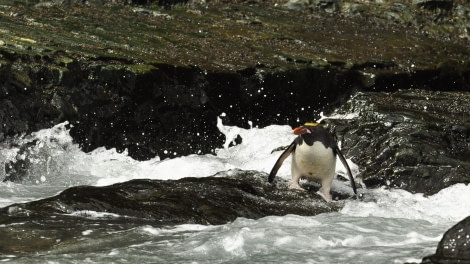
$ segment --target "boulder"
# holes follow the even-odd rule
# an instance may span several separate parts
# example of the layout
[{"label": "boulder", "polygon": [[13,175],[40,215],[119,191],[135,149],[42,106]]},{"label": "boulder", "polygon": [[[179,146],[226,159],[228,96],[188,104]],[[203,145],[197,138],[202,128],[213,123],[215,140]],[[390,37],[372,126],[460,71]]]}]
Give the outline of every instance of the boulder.
[{"label": "boulder", "polygon": [[[267,174],[254,171],[236,171],[222,172],[212,177],[200,178],[185,178],[173,181],[153,180],[135,180],[102,187],[82,186],[72,187],[53,197],[23,204],[17,204],[9,206],[0,210],[2,216],[17,217],[27,214],[31,217],[41,217],[60,214],[71,214],[78,211],[89,211],[111,213],[126,217],[150,220],[160,225],[193,224],[223,224],[234,220],[238,217],[257,219],[265,216],[293,214],[302,215],[316,215],[321,213],[337,211],[343,206],[341,202],[326,203],[320,196],[314,193],[319,188],[308,184],[309,192],[289,190],[287,186],[287,181],[280,179],[274,185],[267,182]],[[348,194],[333,193],[334,197],[342,199],[347,198]]]},{"label": "boulder", "polygon": [[470,263],[470,215],[449,229],[444,235],[442,239],[439,243],[435,254],[424,258],[422,262],[424,264],[445,264]]}]

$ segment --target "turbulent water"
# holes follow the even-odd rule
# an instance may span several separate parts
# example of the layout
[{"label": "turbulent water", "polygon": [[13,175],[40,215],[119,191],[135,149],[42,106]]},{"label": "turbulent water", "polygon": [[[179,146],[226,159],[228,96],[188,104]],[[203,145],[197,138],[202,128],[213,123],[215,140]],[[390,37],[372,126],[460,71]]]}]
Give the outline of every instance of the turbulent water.
[{"label": "turbulent water", "polygon": [[[420,261],[422,257],[434,253],[437,244],[446,230],[459,221],[470,214],[470,185],[457,184],[429,197],[396,189],[360,189],[371,199],[348,201],[340,212],[307,217],[294,215],[265,217],[257,220],[240,218],[231,223],[216,226],[194,225],[184,225],[157,227],[147,224],[129,223],[124,216],[86,211],[76,212],[69,216],[77,218],[74,243],[61,245],[46,252],[38,252],[29,256],[4,255],[0,250],[0,261],[14,263],[255,263],[399,263]],[[291,128],[287,126],[274,126],[246,129],[224,126],[219,119],[218,127],[227,137],[227,143],[216,151],[216,155],[192,155],[163,160],[136,161],[122,153],[101,148],[89,153],[83,153],[72,141],[65,124],[14,139],[1,145],[0,162],[0,179],[7,177],[10,165],[9,161],[21,159],[28,162],[29,166],[24,179],[20,183],[0,182],[0,207],[52,196],[69,187],[79,185],[92,185],[101,186],[138,178],[161,179],[177,179],[185,177],[204,177],[237,168],[269,172],[280,152],[270,153],[273,149],[287,145],[292,141]],[[290,161],[286,160],[278,175],[289,179]],[[239,134],[243,140],[238,146],[227,146]],[[344,175],[343,169],[338,161],[337,174]],[[361,169],[351,162],[354,175]],[[26,151],[19,149],[29,143]],[[340,184],[334,184],[333,188],[340,188]],[[0,226],[0,230],[9,226]]]}]

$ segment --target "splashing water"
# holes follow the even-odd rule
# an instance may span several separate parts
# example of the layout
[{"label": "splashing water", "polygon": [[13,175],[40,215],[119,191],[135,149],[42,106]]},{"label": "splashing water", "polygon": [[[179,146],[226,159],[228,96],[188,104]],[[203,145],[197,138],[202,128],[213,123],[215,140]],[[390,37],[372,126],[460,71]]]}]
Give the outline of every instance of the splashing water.
[{"label": "splashing water", "polygon": [[[0,255],[1,260],[22,263],[40,262],[59,263],[160,262],[183,263],[270,263],[274,262],[301,263],[398,263],[417,261],[434,252],[436,246],[446,229],[470,214],[470,185],[457,184],[427,198],[421,194],[412,194],[403,190],[382,188],[364,191],[371,198],[366,201],[352,200],[347,202],[340,212],[307,217],[294,215],[265,217],[257,220],[240,218],[231,223],[218,226],[182,225],[159,228],[147,225],[118,224],[77,226],[79,236],[75,243],[37,255],[20,257]],[[112,149],[99,148],[89,153],[82,152],[69,135],[66,123],[6,142],[1,144],[0,163],[4,167],[0,172],[0,180],[11,176],[11,166],[19,162],[28,165],[22,181],[0,183],[0,208],[15,203],[35,200],[51,196],[71,186],[87,184],[101,186],[138,178],[159,179],[177,179],[185,177],[205,177],[234,168],[269,172],[281,152],[273,150],[290,144],[294,138],[290,126],[273,126],[245,129],[223,125],[220,119],[217,127],[228,137],[225,146],[217,150],[215,155],[191,155],[163,160],[156,158],[146,161],[137,161]],[[98,221],[123,218],[122,216],[95,212],[74,212],[75,217]],[[290,160],[287,159],[277,175],[286,179],[290,178]],[[243,139],[241,144],[231,147],[227,146],[238,135]],[[355,176],[361,168],[348,160]],[[344,176],[344,170],[338,161],[337,173]],[[336,181],[332,188],[342,188],[341,181]]]}]

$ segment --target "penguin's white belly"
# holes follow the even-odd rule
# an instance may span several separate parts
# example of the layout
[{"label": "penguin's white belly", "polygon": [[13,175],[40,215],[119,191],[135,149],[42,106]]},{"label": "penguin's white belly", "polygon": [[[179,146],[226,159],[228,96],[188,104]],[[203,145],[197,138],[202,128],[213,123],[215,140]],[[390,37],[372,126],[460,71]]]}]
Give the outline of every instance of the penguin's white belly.
[{"label": "penguin's white belly", "polygon": [[314,180],[316,179],[319,180],[331,179],[335,176],[335,171],[336,159],[332,148],[327,148],[320,142],[315,142],[312,147],[308,145],[304,142],[303,144],[297,146],[293,154],[292,161],[292,176],[293,180],[300,179],[298,178],[302,177]]}]

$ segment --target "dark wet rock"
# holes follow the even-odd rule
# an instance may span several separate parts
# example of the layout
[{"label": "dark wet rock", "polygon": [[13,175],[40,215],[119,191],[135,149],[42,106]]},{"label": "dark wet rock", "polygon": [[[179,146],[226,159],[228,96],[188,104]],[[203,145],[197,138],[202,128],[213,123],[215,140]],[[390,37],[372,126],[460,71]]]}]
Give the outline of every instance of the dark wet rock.
[{"label": "dark wet rock", "polygon": [[431,264],[443,264],[470,263],[470,217],[468,217],[458,223],[448,230],[444,235],[442,239],[439,243],[435,254],[424,258],[422,263]]},{"label": "dark wet rock", "polygon": [[428,9],[435,9],[439,8],[442,9],[446,9],[450,10],[453,6],[454,2],[453,0],[413,0],[412,4]]},{"label": "dark wet rock", "polygon": [[[276,184],[267,183],[267,174],[251,171],[230,171],[213,177],[201,178],[186,178],[174,181],[150,180],[135,180],[103,187],[80,186],[71,188],[54,197],[24,204],[13,205],[0,210],[9,216],[34,215],[68,214],[78,211],[91,211],[111,213],[129,217],[152,220],[157,224],[168,225],[189,223],[200,224],[223,224],[234,220],[238,217],[257,219],[265,216],[293,214],[304,215],[315,215],[321,213],[336,211],[342,207],[340,202],[327,203],[318,195],[313,192],[292,191],[288,190],[286,181],[279,179]],[[333,196],[345,198],[340,193]]]},{"label": "dark wet rock", "polygon": [[352,158],[362,169],[360,176],[368,187],[378,186],[388,186],[428,194],[433,194],[444,188],[456,183],[470,183],[470,177],[468,173],[470,169],[470,119],[468,115],[470,108],[468,93],[450,92],[437,92],[418,90],[404,90],[391,93],[379,92],[367,92],[355,94],[346,104],[334,112],[340,114],[357,113],[354,118],[347,120],[327,120],[341,141],[344,154]]},{"label": "dark wet rock", "polygon": [[[59,240],[61,244],[69,240],[73,240],[73,232],[79,232],[79,226],[86,224],[86,216],[96,212],[106,213],[108,218],[92,220],[93,226],[102,224],[117,225],[148,224],[154,226],[160,226],[184,224],[224,224],[240,217],[257,219],[265,216],[293,214],[304,215],[313,215],[341,210],[343,204],[341,201],[326,203],[319,195],[315,194],[315,185],[306,186],[312,190],[307,192],[287,190],[287,181],[278,178],[275,185],[267,182],[267,174],[253,171],[236,171],[221,172],[213,177],[201,178],[186,178],[174,181],[150,180],[135,180],[103,187],[80,186],[67,189],[57,196],[24,204],[16,204],[0,209],[0,225],[12,228],[0,228],[2,254],[18,254],[43,250],[48,250]],[[345,199],[348,195],[333,192],[334,197]],[[26,222],[17,229],[13,223]],[[46,239],[40,239],[43,232],[47,232]]]}]

